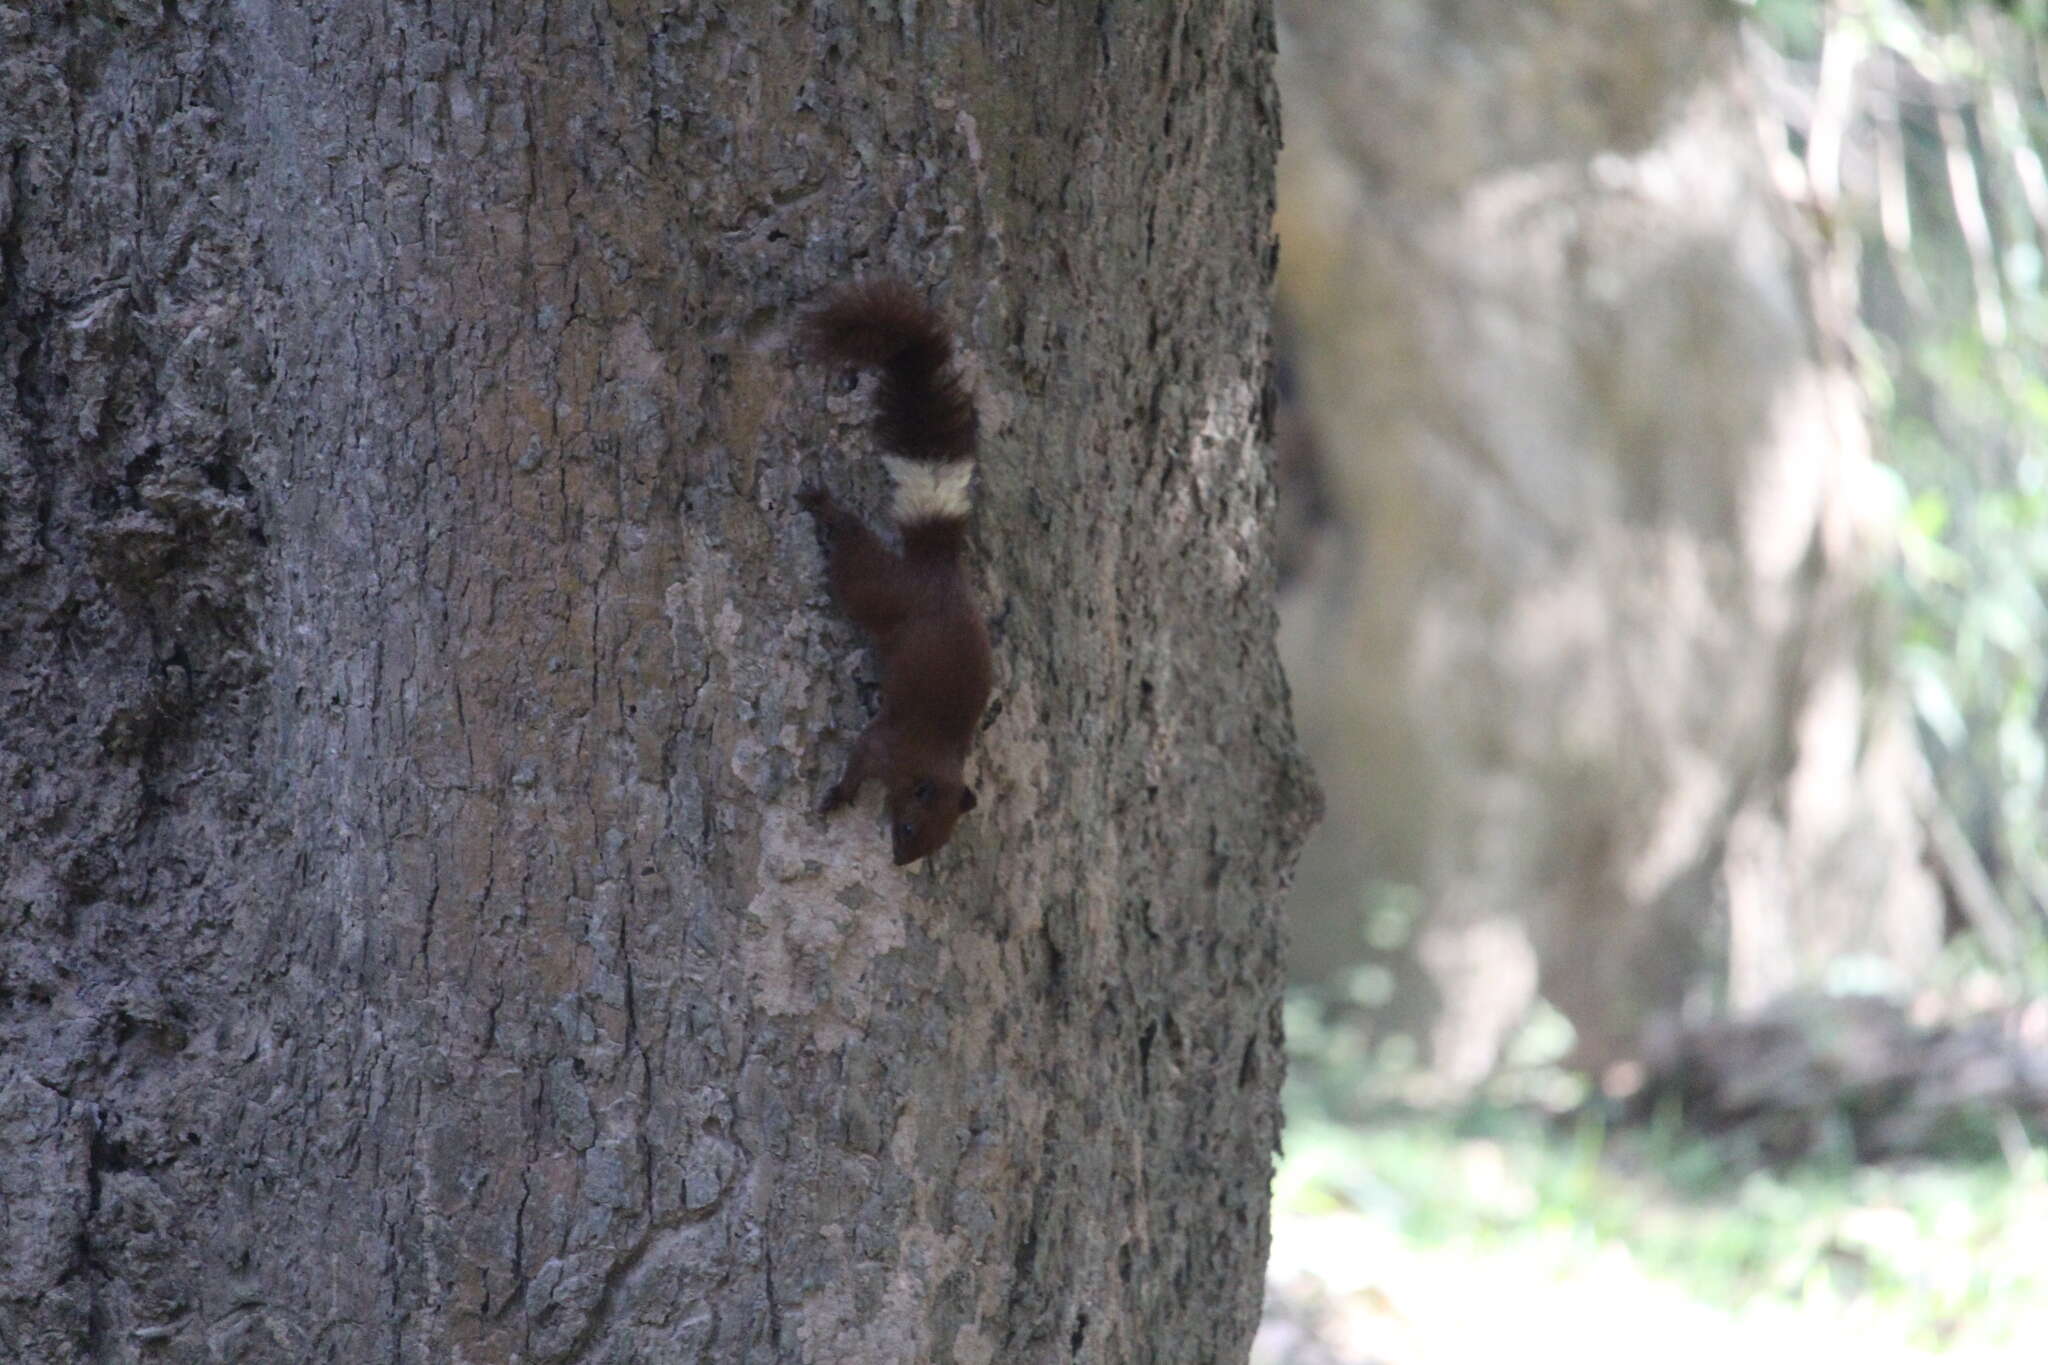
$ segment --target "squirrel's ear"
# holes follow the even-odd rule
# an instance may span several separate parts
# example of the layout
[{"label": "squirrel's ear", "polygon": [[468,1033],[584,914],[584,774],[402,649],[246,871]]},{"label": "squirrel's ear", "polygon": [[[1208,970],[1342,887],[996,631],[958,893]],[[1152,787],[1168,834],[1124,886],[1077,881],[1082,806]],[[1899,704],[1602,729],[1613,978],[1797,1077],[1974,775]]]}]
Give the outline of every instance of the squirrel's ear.
[{"label": "squirrel's ear", "polygon": [[974,810],[978,803],[976,795],[972,788],[963,787],[960,800],[960,811],[965,812]]}]

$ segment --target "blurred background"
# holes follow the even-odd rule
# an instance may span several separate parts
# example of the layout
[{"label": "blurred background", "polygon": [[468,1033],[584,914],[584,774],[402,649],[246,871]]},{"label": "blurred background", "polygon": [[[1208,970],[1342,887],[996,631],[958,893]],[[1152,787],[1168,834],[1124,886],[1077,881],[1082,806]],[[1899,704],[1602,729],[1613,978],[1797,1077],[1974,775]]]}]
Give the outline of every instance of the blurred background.
[{"label": "blurred background", "polygon": [[1281,0],[1279,75],[1287,130],[1279,190],[1282,651],[1329,812],[1300,869],[1292,912],[1289,1111],[1260,1365],[1491,1360],[1536,1348],[1584,1360],[2048,1360],[2048,279],[2048,0]]}]

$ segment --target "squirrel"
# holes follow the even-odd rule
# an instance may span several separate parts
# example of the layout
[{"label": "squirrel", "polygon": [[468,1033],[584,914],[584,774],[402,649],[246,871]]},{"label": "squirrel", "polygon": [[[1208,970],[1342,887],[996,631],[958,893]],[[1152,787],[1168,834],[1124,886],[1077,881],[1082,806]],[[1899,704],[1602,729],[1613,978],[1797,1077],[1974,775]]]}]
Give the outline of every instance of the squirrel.
[{"label": "squirrel", "polygon": [[895,551],[821,486],[805,486],[797,500],[812,515],[825,548],[828,585],[842,612],[871,638],[882,670],[880,708],[855,744],[841,776],[822,796],[821,815],[852,801],[869,777],[884,782],[894,861],[899,867],[931,854],[949,842],[960,816],[978,804],[964,777],[964,762],[990,696],[992,675],[990,639],[963,562],[978,430],[975,400],[954,364],[952,334],[942,317],[905,283],[884,280],[845,287],[802,321],[798,338],[811,358],[879,370],[872,431],[895,486],[892,514],[902,549]]}]

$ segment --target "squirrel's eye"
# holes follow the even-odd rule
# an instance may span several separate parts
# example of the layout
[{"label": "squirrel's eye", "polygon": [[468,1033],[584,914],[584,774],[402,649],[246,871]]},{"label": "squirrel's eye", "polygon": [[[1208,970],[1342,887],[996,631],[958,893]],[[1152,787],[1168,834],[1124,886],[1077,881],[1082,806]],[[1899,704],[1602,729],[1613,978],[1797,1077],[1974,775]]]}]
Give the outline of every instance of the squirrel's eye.
[{"label": "squirrel's eye", "polygon": [[894,834],[897,841],[908,844],[915,839],[917,832],[915,825],[907,823],[897,823],[894,827]]},{"label": "squirrel's eye", "polygon": [[912,795],[920,804],[930,804],[935,794],[934,784],[928,779],[922,779],[915,784]]}]

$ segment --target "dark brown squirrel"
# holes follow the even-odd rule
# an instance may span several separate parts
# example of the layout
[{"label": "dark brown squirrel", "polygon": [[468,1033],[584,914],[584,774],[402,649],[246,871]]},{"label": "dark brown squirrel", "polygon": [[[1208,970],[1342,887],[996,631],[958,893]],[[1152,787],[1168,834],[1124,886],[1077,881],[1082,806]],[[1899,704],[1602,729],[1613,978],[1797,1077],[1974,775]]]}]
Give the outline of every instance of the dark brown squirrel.
[{"label": "dark brown squirrel", "polygon": [[992,659],[987,630],[963,564],[978,428],[974,399],[954,364],[952,334],[944,321],[915,290],[895,280],[847,286],[802,322],[800,340],[811,357],[879,370],[873,431],[895,485],[892,513],[902,547],[897,553],[820,486],[805,487],[798,500],[813,515],[825,544],[830,588],[843,613],[872,638],[882,674],[880,708],[853,748],[843,773],[821,798],[821,813],[846,805],[870,777],[884,781],[894,863],[904,866],[946,845],[960,815],[975,808],[978,800],[964,779],[964,762],[991,693]]}]

